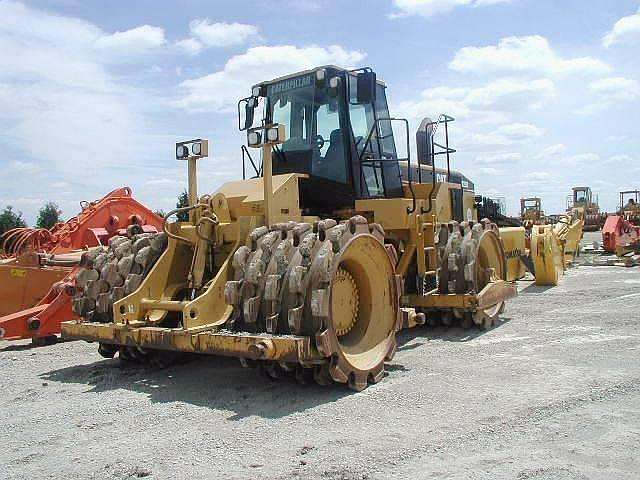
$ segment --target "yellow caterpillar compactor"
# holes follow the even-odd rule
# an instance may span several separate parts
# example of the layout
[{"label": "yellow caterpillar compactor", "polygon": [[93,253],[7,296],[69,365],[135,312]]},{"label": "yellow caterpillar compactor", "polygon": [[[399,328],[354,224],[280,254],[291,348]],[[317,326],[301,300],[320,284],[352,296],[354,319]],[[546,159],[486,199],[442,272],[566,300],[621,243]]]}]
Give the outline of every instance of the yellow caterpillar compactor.
[{"label": "yellow caterpillar compactor", "polygon": [[[534,274],[536,284],[547,286],[557,285],[559,278],[566,269],[575,259],[579,253],[585,219],[585,211],[583,207],[577,206],[569,210],[565,214],[553,216],[546,216],[542,208],[541,198],[537,197],[527,197],[520,200],[521,209],[520,218],[521,223],[525,230],[525,254],[520,257],[521,261],[519,265],[515,262],[509,269],[512,275],[519,268],[520,272],[515,274],[515,278],[522,278],[528,269]],[[511,238],[520,239],[516,236]]]},{"label": "yellow caterpillar compactor", "polygon": [[[513,279],[518,276],[526,239],[523,227],[500,230],[489,220],[477,218],[472,181],[450,168],[448,130],[453,118],[442,115],[436,122],[424,118],[417,132],[417,163],[410,160],[408,120],[390,117],[383,84],[369,68],[350,70],[326,66],[258,84],[238,105],[240,131],[246,129],[248,148],[242,146],[243,162],[254,170],[254,177],[226,183],[214,195],[196,195],[196,160],[208,155],[208,141],[198,140],[177,144],[177,158],[188,161],[190,206],[180,210],[189,212],[189,222],[164,223],[165,238],[153,238],[159,256],[145,274],[128,273],[119,260],[127,240],[114,239],[106,254],[108,275],[122,286],[114,296],[97,271],[73,303],[82,320],[64,323],[63,337],[98,342],[101,355],[128,360],[152,359],[167,351],[236,356],[245,364],[258,364],[272,377],[290,372],[300,379],[314,378],[320,384],[339,382],[358,390],[383,378],[384,362],[394,357],[397,330],[427,323],[491,328],[508,299],[517,294]],[[397,123],[405,132],[406,158],[398,157],[392,126]],[[251,147],[261,152],[261,162],[249,155]],[[436,168],[436,158],[446,163],[446,167]]]}]

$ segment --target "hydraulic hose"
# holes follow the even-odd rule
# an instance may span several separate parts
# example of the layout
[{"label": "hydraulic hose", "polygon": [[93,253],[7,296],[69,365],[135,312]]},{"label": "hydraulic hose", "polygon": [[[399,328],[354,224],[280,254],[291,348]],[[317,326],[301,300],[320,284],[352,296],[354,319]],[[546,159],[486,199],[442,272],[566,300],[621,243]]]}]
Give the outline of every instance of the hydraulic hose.
[{"label": "hydraulic hose", "polygon": [[163,223],[162,227],[165,234],[169,237],[175,240],[180,241],[184,243],[192,243],[187,239],[175,234],[169,231],[167,227],[167,220],[172,216],[179,213],[188,212],[202,206],[201,204],[196,204],[196,205],[178,208],[171,211],[163,218]]},{"label": "hydraulic hose", "polygon": [[202,240],[206,241],[210,243],[215,243],[215,238],[213,240],[202,235],[200,231],[200,227],[205,223],[210,223],[214,228],[219,222],[217,216],[213,213],[211,213],[212,217],[206,216],[208,217],[201,217],[196,224],[196,235]]}]

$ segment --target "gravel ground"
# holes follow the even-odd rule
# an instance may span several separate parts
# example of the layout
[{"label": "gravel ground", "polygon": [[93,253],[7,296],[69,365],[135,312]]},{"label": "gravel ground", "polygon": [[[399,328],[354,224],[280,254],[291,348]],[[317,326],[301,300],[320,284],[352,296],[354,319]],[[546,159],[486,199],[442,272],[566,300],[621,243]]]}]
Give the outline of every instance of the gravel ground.
[{"label": "gravel ground", "polygon": [[24,342],[0,343],[0,478],[155,479],[211,478],[240,479],[456,479],[638,479],[640,472],[640,332],[640,268],[578,266],[570,270],[557,288],[540,288],[522,281],[520,296],[509,303],[501,324],[487,333],[420,329],[401,334],[399,350],[382,382],[361,392],[284,382],[273,383],[230,359],[204,358],[160,371],[143,367],[119,368],[117,360],[104,360],[96,353],[96,345],[77,341],[32,350]]}]

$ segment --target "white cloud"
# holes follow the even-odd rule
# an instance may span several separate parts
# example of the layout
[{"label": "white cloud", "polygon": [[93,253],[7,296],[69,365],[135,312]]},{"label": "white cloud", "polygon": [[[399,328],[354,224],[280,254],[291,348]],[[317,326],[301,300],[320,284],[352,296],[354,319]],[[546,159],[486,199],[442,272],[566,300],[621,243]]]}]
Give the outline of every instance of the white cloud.
[{"label": "white cloud", "polygon": [[187,39],[180,40],[175,43],[176,47],[185,53],[189,55],[197,55],[202,51],[204,47],[198,40],[191,38],[185,38]]},{"label": "white cloud", "polygon": [[223,69],[202,77],[184,81],[180,84],[186,94],[176,104],[181,107],[193,111],[232,111],[239,99],[249,94],[250,87],[258,82],[325,64],[336,64],[346,66],[358,64],[366,55],[358,51],[350,51],[336,45],[325,47],[313,46],[305,47],[285,46],[260,46],[251,48],[242,54],[231,57],[226,63]]},{"label": "white cloud", "polygon": [[603,39],[603,45],[607,48],[615,44],[628,43],[634,42],[640,40],[640,8],[637,13],[620,19],[615,23],[611,31],[606,34]]},{"label": "white cloud", "polygon": [[237,23],[228,23],[224,22],[218,23],[211,23],[207,17],[206,19],[196,19],[190,22],[189,26],[191,34],[194,37],[203,45],[209,47],[226,47],[243,44],[251,37],[258,35],[258,28],[253,25]]},{"label": "white cloud", "polygon": [[627,140],[628,137],[625,135],[610,135],[606,137],[606,140],[609,142],[621,142]]},{"label": "white cloud", "polygon": [[[125,170],[107,170],[113,166],[128,165],[134,169],[131,159],[135,158],[138,165],[157,152],[154,142],[148,142],[149,122],[143,113],[147,105],[152,104],[144,92],[129,85],[114,71],[116,62],[128,62],[136,55],[147,55],[164,44],[164,34],[161,29],[141,27],[114,34],[109,33],[86,21],[49,13],[14,2],[0,2],[0,127],[2,133],[3,157],[0,161],[0,167],[11,168],[29,175],[32,192],[57,182],[78,178],[83,180],[72,185],[76,197],[93,199],[96,191],[112,188],[125,180],[135,182]],[[11,197],[29,196],[23,185],[16,184],[14,175],[0,175],[0,191]],[[141,73],[149,71],[143,56],[134,72]],[[74,200],[72,207],[74,212],[77,204]]]},{"label": "white cloud", "polygon": [[565,152],[566,150],[566,146],[562,144],[557,144],[546,147],[535,156],[536,159],[545,159],[549,158],[554,157]]},{"label": "white cloud", "polygon": [[20,175],[21,174],[33,174],[41,172],[42,170],[40,166],[32,162],[27,162],[16,160],[9,163],[10,172]]},{"label": "white cloud", "polygon": [[509,3],[513,0],[394,0],[393,3],[397,10],[389,16],[392,18],[396,18],[416,15],[424,17],[430,17],[442,14],[447,14],[457,7],[467,6],[470,7],[478,7],[503,3]]},{"label": "white cloud", "polygon": [[423,99],[416,101],[410,100],[401,102],[395,106],[392,106],[391,110],[397,112],[411,121],[415,122],[419,122],[425,117],[429,117],[433,119],[437,119],[440,113],[445,113],[452,116],[458,120],[465,119],[471,115],[471,111],[463,102],[443,97],[431,97],[428,93],[423,95]]},{"label": "white cloud", "polygon": [[546,79],[531,80],[515,78],[503,78],[475,87],[445,87],[441,86],[423,90],[420,101],[408,101],[398,104],[398,111],[412,120],[419,120],[426,115],[430,115],[435,118],[439,113],[446,113],[460,120],[473,120],[477,123],[506,122],[506,114],[529,108],[538,108],[554,97],[555,91],[553,81]]},{"label": "white cloud", "polygon": [[605,160],[606,163],[610,165],[616,164],[620,167],[629,167],[636,164],[636,162],[630,155],[624,154],[619,154],[611,157]]},{"label": "white cloud", "polygon": [[549,172],[544,171],[533,171],[535,172],[530,172],[524,175],[528,180],[538,181],[550,179],[551,175]]},{"label": "white cloud", "polygon": [[589,84],[589,90],[599,95],[603,100],[608,101],[622,102],[636,100],[640,97],[640,85],[636,80],[619,77],[610,77],[594,81]]},{"label": "white cloud", "polygon": [[505,37],[495,45],[480,47],[465,47],[459,50],[455,55],[449,66],[453,70],[464,73],[472,73],[480,75],[499,73],[530,73],[552,75],[559,75],[575,73],[588,74],[604,74],[610,71],[610,67],[602,61],[592,57],[563,58],[552,49],[547,39],[541,36]]},{"label": "white cloud", "polygon": [[580,115],[587,116],[597,114],[607,110],[612,110],[616,109],[623,103],[636,101],[640,99],[640,83],[635,80],[622,77],[609,77],[593,81],[588,86],[589,91],[596,97],[592,103],[588,103],[576,109],[576,113]]},{"label": "white cloud", "polygon": [[467,95],[468,89],[464,88],[442,87],[436,87],[422,91],[420,100],[410,100],[401,102],[391,110],[399,112],[405,117],[413,121],[419,122],[426,116],[436,119],[440,113],[445,113],[459,119],[463,119],[469,117],[471,113],[469,108],[464,101]]},{"label": "white cloud", "polygon": [[164,29],[148,25],[145,25],[122,32],[118,32],[108,35],[103,35],[98,38],[95,43],[95,47],[101,51],[106,51],[114,55],[120,56],[143,55],[165,45]]},{"label": "white cloud", "polygon": [[522,153],[514,152],[512,153],[499,153],[481,154],[476,157],[476,163],[480,165],[511,165],[516,163],[520,161],[522,157]]},{"label": "white cloud", "polygon": [[[7,198],[1,199],[3,204],[10,205],[13,207],[37,207],[41,206],[48,201],[43,198],[25,197],[17,197],[15,198]],[[21,214],[23,212],[18,209],[17,213]],[[17,210],[14,208],[14,212]]]},{"label": "white cloud", "polygon": [[505,146],[528,141],[534,138],[540,137],[544,131],[532,124],[522,123],[513,123],[500,126],[492,132],[488,133],[475,133],[471,135],[471,142],[481,144],[488,145]]},{"label": "white cloud", "polygon": [[500,169],[498,169],[494,167],[482,167],[478,170],[482,173],[486,175],[496,176],[499,175],[503,175],[504,171]]},{"label": "white cloud", "polygon": [[173,179],[167,178],[159,178],[155,179],[152,179],[145,181],[144,185],[151,186],[156,186],[177,185],[183,185],[184,183],[182,179],[178,179],[174,178]]},{"label": "white cloud", "polygon": [[544,132],[542,130],[534,125],[525,123],[514,123],[512,124],[506,125],[499,127],[496,131],[498,134],[514,140],[520,140],[533,138],[541,136]]},{"label": "white cloud", "polygon": [[[285,0],[281,2],[282,6],[281,8],[289,10],[294,10],[299,12],[308,13],[317,12],[323,9],[321,4],[314,0]],[[266,3],[265,6],[270,9],[272,3]]]},{"label": "white cloud", "polygon": [[584,167],[593,166],[595,163],[600,161],[600,155],[593,153],[585,153],[581,154],[577,154],[572,156],[566,157],[561,161],[573,165],[583,165]]},{"label": "white cloud", "polygon": [[465,102],[472,107],[498,107],[504,109],[509,109],[520,108],[530,106],[535,108],[540,106],[544,101],[550,98],[554,95],[555,87],[553,82],[548,79],[531,80],[512,78],[503,78],[491,82],[483,86],[470,90],[466,98]]}]

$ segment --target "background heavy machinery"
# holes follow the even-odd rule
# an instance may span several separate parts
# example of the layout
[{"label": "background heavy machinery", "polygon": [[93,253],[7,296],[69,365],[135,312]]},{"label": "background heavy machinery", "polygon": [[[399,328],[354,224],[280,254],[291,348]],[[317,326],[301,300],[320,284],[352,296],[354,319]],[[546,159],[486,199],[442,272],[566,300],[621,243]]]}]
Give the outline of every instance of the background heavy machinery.
[{"label": "background heavy machinery", "polygon": [[572,187],[572,194],[567,197],[567,213],[571,214],[574,209],[581,209],[584,220],[584,231],[597,231],[603,228],[607,215],[599,209],[598,196],[593,194],[591,188],[586,186]]},{"label": "background heavy machinery", "polygon": [[[580,252],[580,243],[583,237],[584,211],[578,207],[563,215],[559,215],[555,223],[542,225],[532,225],[530,239],[531,256],[534,266],[536,281],[537,285],[557,285],[560,276],[574,261]],[[548,253],[540,254],[541,250]]]},{"label": "background heavy machinery", "polygon": [[522,239],[516,234],[507,237],[505,232],[516,230],[512,228],[501,229],[501,234],[507,255],[508,280],[521,279],[525,277],[527,271],[533,275],[537,286],[554,286],[558,284],[560,278],[579,254],[584,222],[578,210],[574,210],[571,214],[558,215],[554,224],[548,223],[533,224],[530,220],[523,224],[524,235]]},{"label": "background heavy machinery", "polygon": [[[202,139],[177,144],[176,158],[188,161],[190,206],[178,211],[189,212],[189,222],[164,223],[169,245],[135,289],[121,299],[112,296],[113,318],[95,318],[96,311],[82,311],[83,320],[63,324],[63,337],[99,342],[101,355],[129,360],[162,358],[162,351],[205,353],[238,357],[245,364],[257,364],[272,378],[290,373],[300,380],[313,379],[320,384],[345,383],[357,391],[382,378],[385,360],[394,357],[396,330],[426,323],[491,328],[508,299],[516,294],[516,286],[506,281],[507,267],[503,241],[519,236],[524,241],[523,228],[502,235],[492,221],[478,221],[474,200],[474,183],[450,167],[449,127],[454,118],[443,115],[437,121],[423,120],[417,133],[418,164],[411,163],[408,121],[389,116],[384,85],[371,69],[346,70],[329,65],[256,85],[251,96],[239,101],[240,130],[246,130],[248,147],[262,150],[262,163],[255,161],[246,147],[241,149],[254,169],[254,178],[225,183],[214,195],[196,195],[196,161],[207,155],[208,143]],[[403,127],[407,157],[398,157],[392,124]],[[79,311],[92,303],[79,296],[74,304]],[[445,168],[436,168],[437,157],[447,161]]]},{"label": "background heavy machinery", "polygon": [[520,219],[525,228],[530,228],[534,225],[540,225],[545,223],[545,216],[542,207],[541,199],[538,197],[529,197],[527,198],[521,198],[520,203]]},{"label": "background heavy machinery", "polygon": [[518,227],[523,225],[520,219],[508,216],[506,210],[506,202],[504,197],[497,198],[493,198],[480,195],[476,195],[475,201],[478,218],[487,218],[489,219],[500,227]]},{"label": "background heavy machinery", "polygon": [[622,256],[630,252],[637,252],[640,248],[640,191],[636,190],[620,192],[620,201],[617,214],[608,216],[602,231],[603,237],[603,249],[608,252]]},{"label": "background heavy machinery", "polygon": [[[487,218],[501,227],[500,232],[507,260],[507,280],[523,280],[529,271],[533,276],[537,286],[555,286],[568,265],[575,255],[577,247],[572,240],[581,227],[574,215],[557,215],[553,223],[559,228],[547,226],[548,220],[541,208],[541,199],[537,197],[521,198],[521,218],[508,217],[497,201],[489,197],[477,196],[475,200],[479,218]],[[567,237],[571,238],[568,242]]]},{"label": "background heavy machinery", "polygon": [[93,202],[81,202],[81,211],[77,216],[56,225],[51,229],[19,228],[6,232],[0,240],[9,257],[0,261],[0,339],[10,340],[32,338],[35,344],[55,341],[62,321],[76,318],[71,309],[72,296],[76,294],[76,282],[83,256],[87,250],[107,244],[109,239],[117,235],[132,235],[156,232],[161,229],[163,219],[135,200],[129,187],[122,187],[111,192],[101,199]]}]

